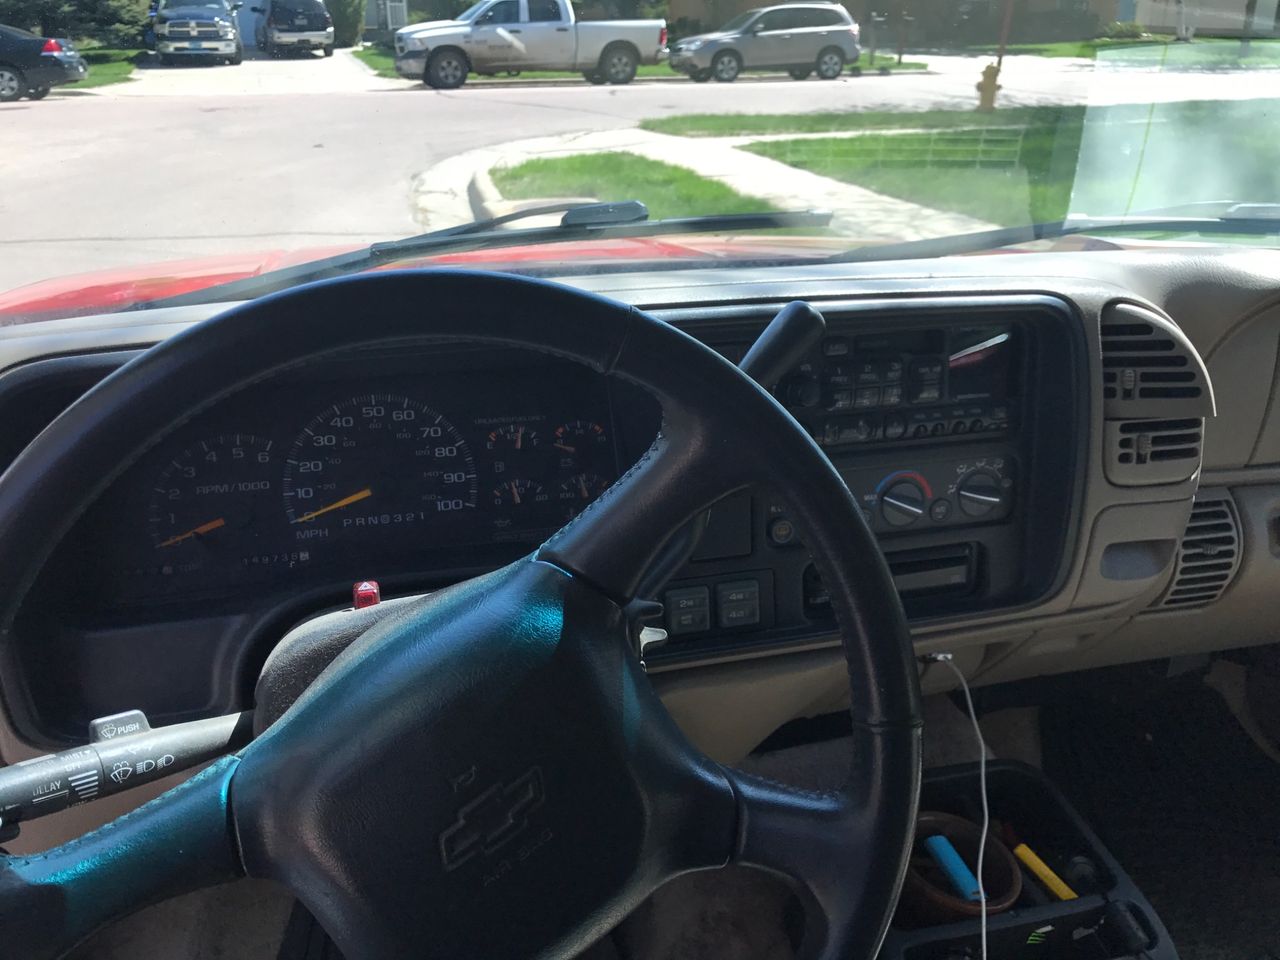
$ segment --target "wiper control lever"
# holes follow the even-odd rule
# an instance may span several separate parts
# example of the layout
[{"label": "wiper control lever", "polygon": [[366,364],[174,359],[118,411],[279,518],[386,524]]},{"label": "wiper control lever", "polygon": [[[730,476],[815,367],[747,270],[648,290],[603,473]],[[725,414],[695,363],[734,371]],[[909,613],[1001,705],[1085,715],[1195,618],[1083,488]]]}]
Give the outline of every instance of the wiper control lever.
[{"label": "wiper control lever", "polygon": [[90,744],[0,768],[0,840],[16,835],[18,824],[145,784],[215,758],[247,743],[252,737],[252,712],[174,724],[152,730],[143,711],[134,710],[93,720],[90,724]]}]

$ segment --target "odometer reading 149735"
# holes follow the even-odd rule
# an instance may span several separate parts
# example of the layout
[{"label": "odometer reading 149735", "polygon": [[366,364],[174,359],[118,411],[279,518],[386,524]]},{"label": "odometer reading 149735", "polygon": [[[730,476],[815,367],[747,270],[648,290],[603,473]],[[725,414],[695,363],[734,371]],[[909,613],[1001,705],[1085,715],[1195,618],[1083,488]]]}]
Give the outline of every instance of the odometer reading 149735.
[{"label": "odometer reading 149735", "polygon": [[316,416],[299,434],[288,455],[282,486],[286,516],[297,543],[350,533],[391,529],[441,522],[476,506],[478,487],[475,464],[466,442],[445,418],[423,404],[402,396],[372,393],[336,404]]}]

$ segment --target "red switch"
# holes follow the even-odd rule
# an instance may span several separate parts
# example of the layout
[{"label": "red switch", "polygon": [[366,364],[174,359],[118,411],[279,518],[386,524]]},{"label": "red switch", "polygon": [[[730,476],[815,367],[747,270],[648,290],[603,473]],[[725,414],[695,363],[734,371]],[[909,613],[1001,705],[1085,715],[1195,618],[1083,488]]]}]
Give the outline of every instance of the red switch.
[{"label": "red switch", "polygon": [[356,583],[353,588],[353,608],[357,610],[375,605],[381,602],[380,589],[379,585],[376,581],[364,580]]}]

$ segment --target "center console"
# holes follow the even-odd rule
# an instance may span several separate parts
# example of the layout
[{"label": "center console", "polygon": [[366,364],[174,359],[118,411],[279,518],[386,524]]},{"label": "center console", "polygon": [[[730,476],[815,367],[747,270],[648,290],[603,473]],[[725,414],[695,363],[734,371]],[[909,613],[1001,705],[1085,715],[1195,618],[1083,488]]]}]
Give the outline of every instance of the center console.
[{"label": "center console", "polygon": [[[1052,591],[1070,534],[1083,459],[1085,363],[1078,325],[1063,303],[1048,297],[961,299],[890,306],[818,304],[828,319],[828,335],[773,389],[776,396],[832,460],[879,539],[910,618],[920,620],[996,609],[1034,601]],[[663,597],[670,642],[653,659],[684,660],[720,655],[763,644],[796,643],[833,630],[829,599],[787,509],[785,492],[758,489],[717,504],[697,552]],[[688,329],[736,363],[767,320],[764,310],[758,315],[680,317]]]}]

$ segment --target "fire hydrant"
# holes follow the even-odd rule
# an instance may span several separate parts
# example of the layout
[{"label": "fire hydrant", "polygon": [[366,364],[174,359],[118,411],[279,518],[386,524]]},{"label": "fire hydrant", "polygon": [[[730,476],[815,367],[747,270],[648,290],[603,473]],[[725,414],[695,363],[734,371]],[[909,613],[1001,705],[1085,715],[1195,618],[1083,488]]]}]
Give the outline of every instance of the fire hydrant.
[{"label": "fire hydrant", "polygon": [[1001,67],[994,63],[990,63],[982,70],[982,80],[974,86],[979,94],[979,104],[977,108],[977,112],[994,112],[997,92],[1001,89],[1001,85],[997,82]]}]

